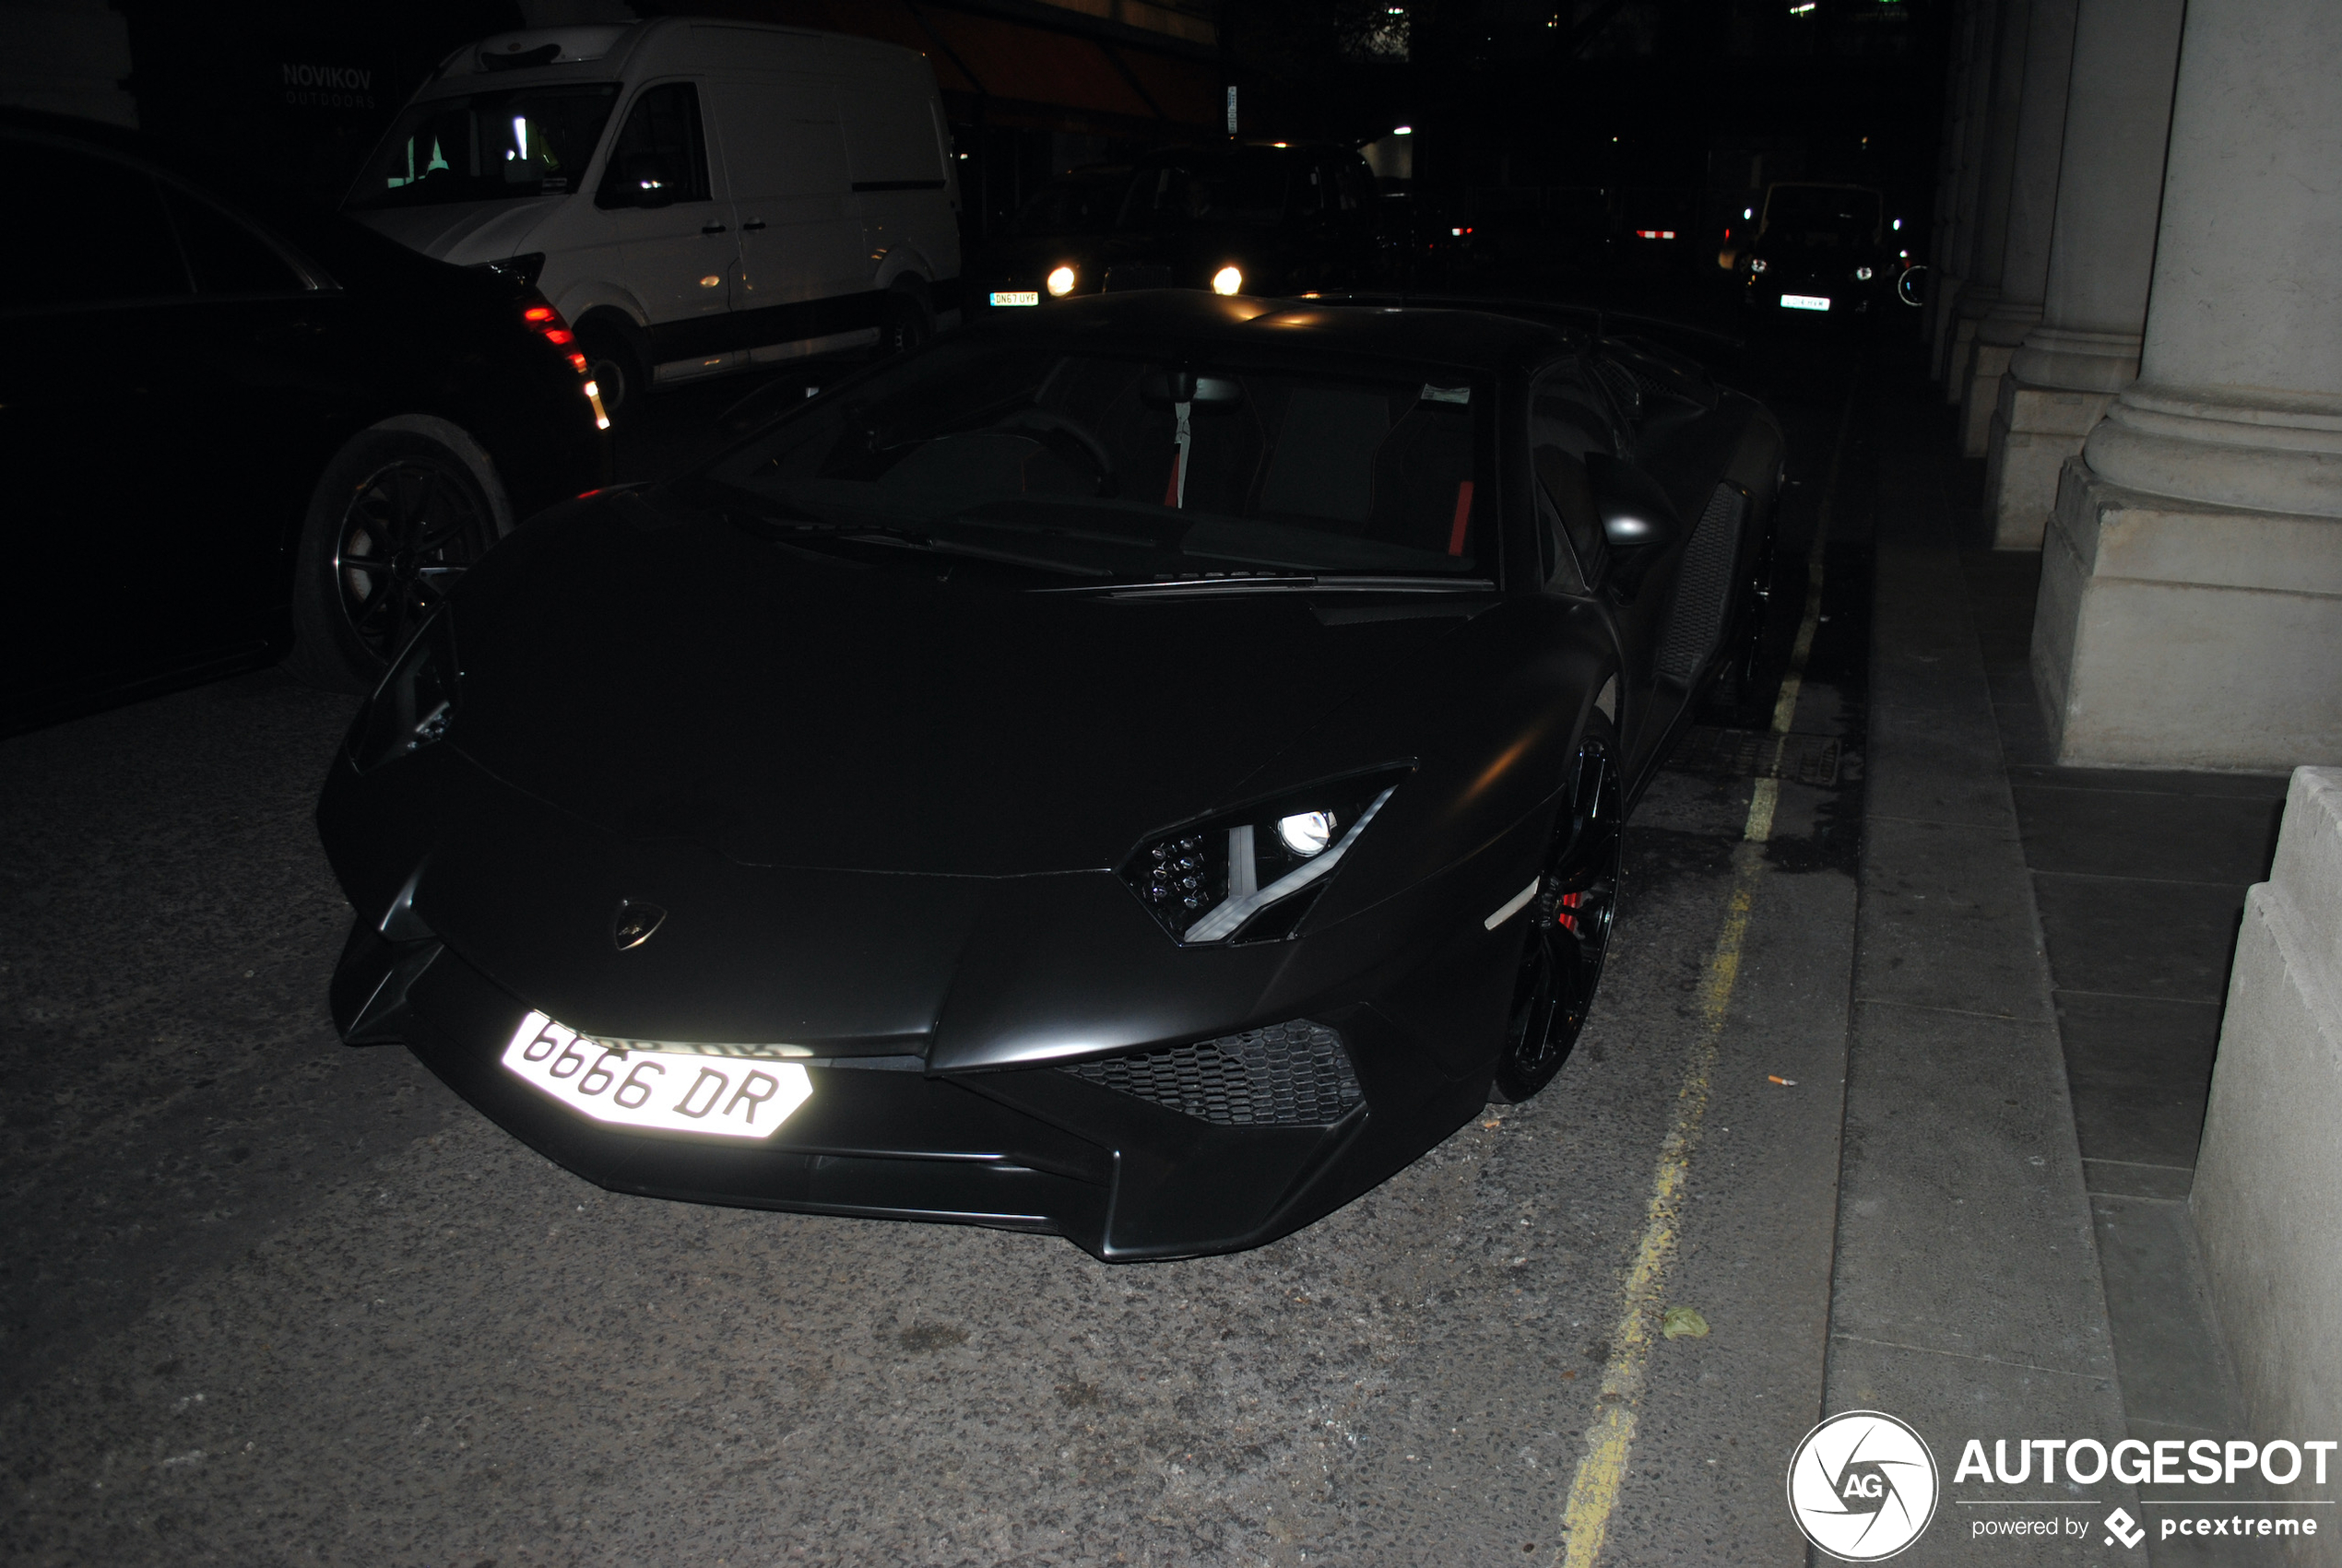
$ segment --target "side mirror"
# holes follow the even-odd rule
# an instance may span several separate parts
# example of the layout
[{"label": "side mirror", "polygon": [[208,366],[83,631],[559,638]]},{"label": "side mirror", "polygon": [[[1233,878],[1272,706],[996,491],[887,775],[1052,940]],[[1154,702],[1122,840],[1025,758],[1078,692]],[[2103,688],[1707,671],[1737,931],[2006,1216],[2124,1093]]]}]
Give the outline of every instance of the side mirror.
[{"label": "side mirror", "polygon": [[1671,501],[1658,484],[1636,467],[1600,454],[1591,454],[1585,461],[1609,548],[1621,553],[1667,546],[1681,536],[1682,526]]}]

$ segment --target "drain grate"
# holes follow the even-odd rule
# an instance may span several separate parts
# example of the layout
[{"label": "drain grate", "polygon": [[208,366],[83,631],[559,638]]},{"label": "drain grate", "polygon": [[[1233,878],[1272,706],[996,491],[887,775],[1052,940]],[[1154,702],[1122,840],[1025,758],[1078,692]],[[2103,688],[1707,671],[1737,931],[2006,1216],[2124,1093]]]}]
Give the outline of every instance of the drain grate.
[{"label": "drain grate", "polygon": [[1766,731],[1695,726],[1687,732],[1667,764],[1670,771],[1730,778],[1771,776],[1825,788],[1836,784],[1840,762],[1840,742],[1835,737],[1794,732],[1781,737]]}]

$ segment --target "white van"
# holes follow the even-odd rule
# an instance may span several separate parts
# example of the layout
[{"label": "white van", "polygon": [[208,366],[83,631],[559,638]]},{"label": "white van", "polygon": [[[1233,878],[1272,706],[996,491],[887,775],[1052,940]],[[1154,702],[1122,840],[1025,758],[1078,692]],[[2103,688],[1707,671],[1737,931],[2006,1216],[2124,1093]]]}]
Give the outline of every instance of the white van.
[{"label": "white van", "polygon": [[420,253],[453,263],[492,265],[531,279],[574,330],[609,409],[652,386],[891,339],[906,347],[957,315],[960,266],[956,184],[934,74],[919,53],[871,41],[810,30],[674,17],[626,26],[584,26],[502,34],[455,52],[406,106],[343,205],[349,215]]}]

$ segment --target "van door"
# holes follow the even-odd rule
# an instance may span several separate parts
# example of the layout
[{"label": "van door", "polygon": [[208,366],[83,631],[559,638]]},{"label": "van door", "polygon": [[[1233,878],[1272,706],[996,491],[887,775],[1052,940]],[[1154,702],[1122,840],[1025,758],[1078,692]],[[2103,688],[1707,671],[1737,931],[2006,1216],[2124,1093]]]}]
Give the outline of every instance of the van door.
[{"label": "van door", "polygon": [[860,220],[848,210],[849,181],[844,142],[830,84],[818,77],[774,75],[752,79],[712,80],[709,85],[740,234],[739,343],[752,348],[822,337],[876,325],[881,301],[869,286],[873,266],[864,251]]},{"label": "van door", "polygon": [[709,154],[697,87],[687,80],[652,85],[637,92],[613,144],[594,198],[618,244],[621,279],[648,316],[655,362],[713,360],[689,369],[722,369],[727,361],[727,315],[734,306],[739,270],[738,243]]}]

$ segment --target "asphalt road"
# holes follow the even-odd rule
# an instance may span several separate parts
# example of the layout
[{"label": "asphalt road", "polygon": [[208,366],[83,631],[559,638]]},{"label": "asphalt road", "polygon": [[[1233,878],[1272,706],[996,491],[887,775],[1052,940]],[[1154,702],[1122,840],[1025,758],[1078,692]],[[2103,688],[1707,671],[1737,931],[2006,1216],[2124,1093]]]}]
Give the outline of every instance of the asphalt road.
[{"label": "asphalt road", "polygon": [[[0,1556],[18,1564],[1053,1563],[1554,1563],[1600,1532],[1603,1563],[1803,1562],[1780,1494],[1787,1454],[1820,1409],[1854,886],[1865,582],[1862,419],[1838,449],[1855,348],[1828,343],[1768,360],[1768,395],[1792,438],[1784,626],[1800,613],[1805,547],[1838,450],[1833,541],[1796,729],[1842,739],[1835,787],[1783,783],[1770,842],[1743,844],[1751,779],[1669,773],[1633,821],[1620,941],[1593,1023],[1560,1079],[1529,1105],[1494,1109],[1386,1185],[1297,1236],[1236,1257],[1118,1268],[1050,1239],[972,1230],[708,1209],[605,1194],[529,1153],[455,1099],[400,1048],[343,1048],[325,1018],[325,984],[349,920],[309,821],[314,791],[351,707],[265,672],[0,743]],[[1696,1307],[1708,1335],[1623,1344],[1630,1283],[1659,1241],[1654,1305]],[[1589,1491],[1580,1461],[1624,1420],[1633,1430],[1621,1480]],[[1741,894],[1746,915],[1719,1000],[1720,942]],[[673,455],[697,439],[688,428],[636,449]]]}]

